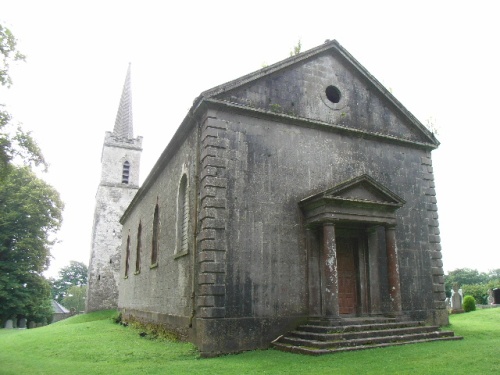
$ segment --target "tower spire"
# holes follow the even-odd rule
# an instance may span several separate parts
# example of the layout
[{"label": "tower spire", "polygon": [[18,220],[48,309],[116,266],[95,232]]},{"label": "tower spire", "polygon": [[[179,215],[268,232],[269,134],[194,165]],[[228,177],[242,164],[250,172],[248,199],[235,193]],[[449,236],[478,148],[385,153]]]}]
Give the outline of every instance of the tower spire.
[{"label": "tower spire", "polygon": [[133,124],[132,105],[131,82],[131,64],[129,64],[125,81],[115,122],[113,133],[116,136],[120,138],[133,139]]}]

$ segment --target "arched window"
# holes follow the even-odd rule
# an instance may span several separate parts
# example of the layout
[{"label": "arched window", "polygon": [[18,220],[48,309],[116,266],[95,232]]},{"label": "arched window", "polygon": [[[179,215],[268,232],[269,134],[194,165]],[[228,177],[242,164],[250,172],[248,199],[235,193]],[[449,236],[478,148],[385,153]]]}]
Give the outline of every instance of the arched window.
[{"label": "arched window", "polygon": [[125,161],[123,165],[122,176],[122,183],[127,184],[129,183],[130,165],[131,164],[127,161]]},{"label": "arched window", "polygon": [[136,260],[136,268],[135,273],[139,273],[140,272],[141,254],[141,241],[142,229],[142,225],[140,221],[138,228],[137,237]]},{"label": "arched window", "polygon": [[188,251],[188,233],[189,211],[189,204],[187,184],[187,176],[183,175],[180,183],[178,197],[177,222],[177,253],[184,253]]},{"label": "arched window", "polygon": [[130,234],[127,238],[126,252],[125,261],[125,277],[128,277],[129,266],[130,252]]},{"label": "arched window", "polygon": [[160,222],[159,221],[159,208],[158,204],[156,204],[154,213],[153,224],[152,244],[151,257],[151,264],[154,265],[157,263],[158,251],[158,246],[159,226]]}]

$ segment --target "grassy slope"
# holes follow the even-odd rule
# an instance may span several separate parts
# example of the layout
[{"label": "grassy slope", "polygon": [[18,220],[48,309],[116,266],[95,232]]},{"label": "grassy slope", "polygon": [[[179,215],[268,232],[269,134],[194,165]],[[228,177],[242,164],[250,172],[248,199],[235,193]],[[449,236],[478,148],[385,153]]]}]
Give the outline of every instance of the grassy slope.
[{"label": "grassy slope", "polygon": [[429,343],[313,357],[283,353],[274,350],[256,351],[210,359],[200,359],[192,344],[150,340],[139,337],[138,331],[112,323],[110,319],[112,312],[101,312],[74,317],[46,327],[29,330],[0,330],[0,374],[197,374],[332,374],[437,374],[448,373],[459,374],[500,373],[500,362],[498,356],[500,345],[500,309],[496,308],[451,316],[452,328],[456,334],[466,337],[461,341]]}]

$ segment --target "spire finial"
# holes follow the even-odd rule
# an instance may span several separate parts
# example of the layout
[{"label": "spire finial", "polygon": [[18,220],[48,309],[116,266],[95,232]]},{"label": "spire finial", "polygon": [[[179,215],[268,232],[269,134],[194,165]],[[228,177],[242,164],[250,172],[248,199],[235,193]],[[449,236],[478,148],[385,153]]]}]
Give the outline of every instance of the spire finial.
[{"label": "spire finial", "polygon": [[133,124],[132,105],[131,82],[131,64],[129,64],[126,77],[124,85],[117,114],[114,128],[113,132],[116,137],[122,138],[133,139]]}]

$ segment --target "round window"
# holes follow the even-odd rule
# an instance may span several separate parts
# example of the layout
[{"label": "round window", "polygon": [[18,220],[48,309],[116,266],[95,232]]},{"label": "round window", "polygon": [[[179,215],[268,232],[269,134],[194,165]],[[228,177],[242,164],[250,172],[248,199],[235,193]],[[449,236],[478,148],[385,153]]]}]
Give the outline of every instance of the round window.
[{"label": "round window", "polygon": [[326,96],[329,101],[335,104],[339,103],[341,98],[341,94],[339,89],[336,87],[331,85],[327,87],[325,91]]}]

